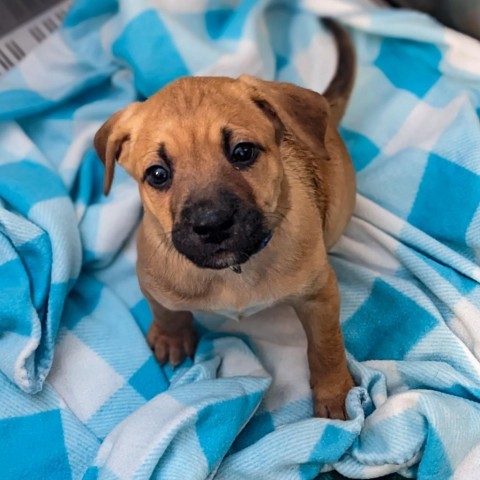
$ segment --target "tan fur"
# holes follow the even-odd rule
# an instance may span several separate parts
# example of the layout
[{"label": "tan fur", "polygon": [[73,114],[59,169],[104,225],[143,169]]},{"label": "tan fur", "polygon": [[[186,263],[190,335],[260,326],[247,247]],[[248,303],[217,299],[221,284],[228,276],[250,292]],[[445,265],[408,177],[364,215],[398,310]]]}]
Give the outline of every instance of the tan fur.
[{"label": "tan fur", "polygon": [[[339,297],[336,279],[327,257],[327,251],[336,241],[350,218],[354,206],[355,182],[351,160],[336,130],[339,114],[330,112],[336,101],[294,85],[263,81],[249,76],[237,78],[186,78],[175,81],[142,103],[136,103],[113,116],[96,135],[95,146],[106,167],[105,192],[110,190],[115,158],[137,180],[145,211],[138,235],[138,276],[141,287],[152,309],[154,319],[148,339],[158,359],[176,364],[193,351],[194,335],[190,311],[244,310],[250,306],[288,303],[294,307],[306,331],[316,415],[345,418],[344,399],[353,382],[347,370],[339,321]],[[199,268],[176,251],[171,241],[171,233],[175,219],[190,192],[214,190],[225,186],[247,201],[252,202],[264,213],[274,233],[269,245],[242,265],[242,273],[238,274],[230,269],[214,270]],[[221,147],[221,129],[226,126],[232,130],[236,141],[258,142],[266,149],[252,168],[239,173],[225,159]],[[144,170],[158,162],[158,148],[161,143],[165,145],[174,163],[174,176],[171,188],[164,192],[153,189],[143,181]]]}]

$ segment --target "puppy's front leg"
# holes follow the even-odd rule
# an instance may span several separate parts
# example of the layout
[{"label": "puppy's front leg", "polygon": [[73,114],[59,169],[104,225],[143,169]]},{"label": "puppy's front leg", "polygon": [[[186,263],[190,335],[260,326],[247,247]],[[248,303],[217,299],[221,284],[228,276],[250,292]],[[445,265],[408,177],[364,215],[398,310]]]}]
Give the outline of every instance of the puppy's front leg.
[{"label": "puppy's front leg", "polygon": [[193,324],[193,318],[191,312],[185,311],[172,311],[167,309],[154,300],[152,297],[144,292],[144,294],[150,306],[153,315],[153,319],[147,334],[147,341],[158,361],[162,364],[169,362],[172,367],[179,365],[187,356],[193,357],[197,341],[196,333]]},{"label": "puppy's front leg", "polygon": [[308,344],[308,358],[310,370],[310,382],[313,392],[315,416],[338,419],[346,419],[345,400],[348,391],[355,385],[347,368],[342,334],[339,321],[340,301],[337,280],[332,268],[328,263],[328,275],[324,284],[310,295],[299,299],[294,306],[306,332]]}]

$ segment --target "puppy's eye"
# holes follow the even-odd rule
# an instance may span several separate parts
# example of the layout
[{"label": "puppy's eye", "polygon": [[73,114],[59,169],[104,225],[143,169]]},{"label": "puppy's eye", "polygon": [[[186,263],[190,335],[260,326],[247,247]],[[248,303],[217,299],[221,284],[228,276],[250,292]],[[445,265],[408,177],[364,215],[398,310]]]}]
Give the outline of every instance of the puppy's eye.
[{"label": "puppy's eye", "polygon": [[158,189],[163,189],[168,186],[171,179],[171,175],[170,171],[166,168],[159,165],[155,165],[150,167],[145,171],[144,180],[146,180],[151,187]]},{"label": "puppy's eye", "polygon": [[255,160],[258,154],[258,149],[254,144],[245,142],[244,143],[240,143],[235,146],[231,154],[230,160],[233,165],[238,168],[244,168],[250,166]]}]

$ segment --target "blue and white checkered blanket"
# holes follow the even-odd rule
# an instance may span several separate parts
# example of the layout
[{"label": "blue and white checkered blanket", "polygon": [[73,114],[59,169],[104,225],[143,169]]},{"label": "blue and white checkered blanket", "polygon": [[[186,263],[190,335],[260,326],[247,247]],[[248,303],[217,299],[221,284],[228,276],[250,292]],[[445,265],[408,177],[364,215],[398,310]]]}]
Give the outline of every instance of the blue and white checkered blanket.
[{"label": "blue and white checkered blanket", "polygon": [[[310,479],[334,469],[352,478],[370,478],[394,472],[423,479],[479,479],[480,466],[480,43],[442,27],[419,13],[382,8],[372,1],[202,0],[77,0],[63,27],[0,80],[0,418],[0,479],[226,479]],[[146,97],[181,75],[253,75],[297,83],[322,92],[334,69],[336,55],[333,41],[315,18],[319,15],[335,16],[350,30],[358,55],[358,81],[341,132],[352,155],[358,175],[358,199],[354,219],[330,255],[341,285],[343,326],[350,367],[358,386],[347,397],[348,422],[313,418],[303,330],[291,311],[275,308],[236,323],[222,318],[196,318],[201,336],[196,358],[174,371],[157,365],[143,338],[151,317],[135,278],[135,230],[142,212],[135,183],[119,168],[111,197],[102,197],[102,166],[92,148],[92,136],[108,116],[133,100]]]}]

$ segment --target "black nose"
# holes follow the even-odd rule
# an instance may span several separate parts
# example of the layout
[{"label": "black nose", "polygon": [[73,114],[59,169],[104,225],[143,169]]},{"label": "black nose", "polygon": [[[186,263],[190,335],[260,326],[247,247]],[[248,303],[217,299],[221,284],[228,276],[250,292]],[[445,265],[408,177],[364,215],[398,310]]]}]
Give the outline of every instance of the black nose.
[{"label": "black nose", "polygon": [[224,232],[230,229],[234,222],[233,216],[230,211],[225,210],[205,209],[205,210],[194,215],[194,219],[192,224],[192,228],[195,233],[201,236],[207,236],[215,233]]},{"label": "black nose", "polygon": [[221,242],[230,236],[229,232],[235,223],[235,218],[236,208],[234,203],[225,198],[197,201],[189,205],[183,212],[184,218],[188,223],[193,232],[204,240],[210,242]]}]

